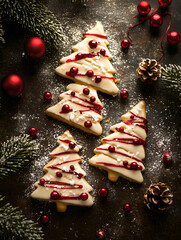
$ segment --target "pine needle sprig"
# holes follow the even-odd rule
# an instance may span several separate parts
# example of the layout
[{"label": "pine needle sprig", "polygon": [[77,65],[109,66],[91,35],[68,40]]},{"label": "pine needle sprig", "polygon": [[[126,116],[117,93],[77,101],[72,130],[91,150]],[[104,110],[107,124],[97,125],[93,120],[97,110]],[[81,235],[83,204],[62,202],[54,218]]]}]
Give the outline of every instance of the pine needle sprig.
[{"label": "pine needle sprig", "polygon": [[3,37],[4,33],[4,32],[1,22],[1,15],[0,17],[0,44],[6,43],[5,42],[5,41]]},{"label": "pine needle sprig", "polygon": [[[12,205],[8,203],[0,207],[0,239],[3,240],[43,240],[43,234],[42,230],[38,225],[38,224],[33,222],[32,220],[28,220],[21,212],[18,208],[12,206]],[[3,198],[4,197],[0,196],[0,200],[2,203]]]},{"label": "pine needle sprig", "polygon": [[22,134],[18,136],[11,137],[11,139],[1,144],[0,149],[0,179],[6,176],[11,172],[14,172],[21,168],[25,163],[29,161],[36,156],[36,149],[37,151],[36,141],[31,139],[28,134]]},{"label": "pine needle sprig", "polygon": [[168,66],[162,67],[161,81],[169,88],[178,93],[179,94],[179,98],[181,101],[181,66],[173,64],[169,64]]},{"label": "pine needle sprig", "polygon": [[18,23],[20,27],[26,29],[32,33],[32,34],[36,35],[41,38],[50,46],[58,47],[63,40],[64,38],[64,34],[62,28],[62,26],[58,20],[52,12],[43,4],[41,0],[1,0],[0,3],[0,10],[2,13],[2,17],[6,16],[11,20]]}]

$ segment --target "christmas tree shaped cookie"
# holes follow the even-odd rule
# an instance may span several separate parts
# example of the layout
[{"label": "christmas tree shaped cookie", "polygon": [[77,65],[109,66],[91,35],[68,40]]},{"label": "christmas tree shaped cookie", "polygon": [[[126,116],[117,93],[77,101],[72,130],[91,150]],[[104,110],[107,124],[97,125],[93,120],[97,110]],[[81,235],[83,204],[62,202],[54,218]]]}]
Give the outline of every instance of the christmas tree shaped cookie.
[{"label": "christmas tree shaped cookie", "polygon": [[86,174],[80,166],[79,163],[81,160],[78,152],[82,146],[77,145],[75,141],[69,131],[65,131],[63,135],[59,137],[57,142],[59,146],[51,152],[50,156],[53,158],[44,168],[45,174],[40,180],[35,183],[36,190],[31,194],[31,197],[36,199],[48,201],[52,201],[56,203],[57,209],[60,213],[66,211],[68,205],[88,206],[89,207],[93,205],[93,200],[89,192],[92,191],[92,187],[85,181],[84,177]]},{"label": "christmas tree shaped cookie", "polygon": [[62,65],[56,68],[56,73],[63,77],[68,78],[78,83],[89,85],[93,86],[96,89],[111,95],[117,95],[119,90],[115,84],[115,82],[119,82],[113,77],[113,73],[115,73],[115,70],[110,62],[112,56],[107,48],[108,42],[101,22],[97,22],[94,28],[83,34],[84,40],[72,47],[74,53],[68,56],[61,59]]},{"label": "christmas tree shaped cookie", "polygon": [[96,155],[91,158],[89,162],[90,164],[104,169],[108,171],[108,178],[113,182],[117,181],[118,177],[120,176],[134,182],[141,183],[143,182],[143,177],[141,171],[145,170],[142,161],[145,157],[145,152],[144,148],[147,134],[147,129],[145,125],[147,122],[146,117],[145,106],[145,102],[141,101],[127,113],[121,116],[122,122],[115,125],[111,127],[111,130],[115,132],[101,140],[102,144],[101,146],[97,147],[94,151]]},{"label": "christmas tree shaped cookie", "polygon": [[67,87],[67,91],[61,94],[59,97],[62,100],[57,104],[47,109],[46,114],[61,121],[65,122],[82,130],[86,132],[91,133],[97,135],[101,135],[102,131],[102,126],[101,128],[100,122],[102,119],[101,113],[102,105],[98,97],[96,90],[91,87],[86,86],[77,84],[69,84]]}]

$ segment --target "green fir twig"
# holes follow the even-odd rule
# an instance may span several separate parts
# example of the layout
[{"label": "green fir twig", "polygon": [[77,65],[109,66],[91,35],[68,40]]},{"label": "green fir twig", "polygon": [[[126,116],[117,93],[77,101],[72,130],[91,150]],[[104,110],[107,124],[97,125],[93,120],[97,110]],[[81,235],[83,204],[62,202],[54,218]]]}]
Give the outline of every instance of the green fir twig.
[{"label": "green fir twig", "polygon": [[178,93],[180,101],[181,99],[181,66],[173,64],[169,64],[168,66],[162,67],[161,81],[169,88],[173,90],[174,92]]},{"label": "green fir twig", "polygon": [[63,40],[64,36],[61,24],[60,23],[55,16],[42,2],[42,0],[1,0],[0,3],[0,13],[1,11],[3,17],[8,17],[8,19],[12,20],[17,23],[19,24],[19,26],[29,31],[33,34],[38,36],[41,38],[50,46],[58,47]]},{"label": "green fir twig", "polygon": [[[19,209],[14,207],[8,203],[4,205],[0,207],[0,239],[3,240],[43,240],[43,234],[42,230],[38,225],[38,224],[33,222],[32,220],[28,220],[19,210]],[[0,203],[2,204],[3,197],[1,195],[0,198]]]},{"label": "green fir twig", "polygon": [[3,35],[4,37],[4,32],[3,27],[1,23],[1,15],[0,18],[0,44],[4,44],[5,42],[4,38]]},{"label": "green fir twig", "polygon": [[10,172],[14,172],[21,168],[25,163],[29,161],[34,157],[36,156],[36,151],[37,147],[36,145],[36,141],[31,139],[28,134],[23,134],[15,137],[11,137],[11,139],[1,144],[0,149],[0,179],[8,175]]}]

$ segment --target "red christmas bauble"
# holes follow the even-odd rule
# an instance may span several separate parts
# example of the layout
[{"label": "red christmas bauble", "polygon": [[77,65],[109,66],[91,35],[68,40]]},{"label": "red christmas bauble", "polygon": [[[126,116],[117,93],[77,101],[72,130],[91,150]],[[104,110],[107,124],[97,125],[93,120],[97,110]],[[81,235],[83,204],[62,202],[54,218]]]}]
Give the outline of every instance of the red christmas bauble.
[{"label": "red christmas bauble", "polygon": [[167,40],[170,45],[177,45],[180,41],[180,34],[178,32],[174,31],[170,32],[167,36]]},{"label": "red christmas bauble", "polygon": [[126,212],[130,212],[131,210],[131,205],[129,203],[125,203],[123,206],[123,210]]},{"label": "red christmas bauble", "polygon": [[17,75],[11,75],[7,77],[3,80],[2,85],[3,90],[10,96],[14,97],[19,95],[23,90],[23,82],[21,78]]},{"label": "red christmas bauble", "polygon": [[98,239],[105,239],[105,234],[103,230],[101,229],[100,228],[97,232],[97,235]]},{"label": "red christmas bauble", "polygon": [[108,189],[106,188],[100,188],[98,192],[98,195],[102,197],[107,197],[108,193]]},{"label": "red christmas bauble", "polygon": [[163,157],[163,162],[168,163],[172,162],[171,161],[171,154],[169,153],[165,153]]},{"label": "red christmas bauble", "polygon": [[122,90],[120,93],[121,98],[126,99],[128,96],[129,95],[127,90]]},{"label": "red christmas bauble", "polygon": [[88,88],[84,88],[83,91],[83,92],[85,95],[89,95],[90,91]]},{"label": "red christmas bauble", "polygon": [[146,1],[141,1],[138,5],[137,7],[139,14],[144,15],[146,15],[150,12],[151,8],[150,4]]},{"label": "red christmas bauble", "polygon": [[70,149],[74,149],[76,145],[73,141],[70,141],[69,143],[69,147]]},{"label": "red christmas bauble", "polygon": [[32,127],[29,129],[29,133],[31,136],[35,136],[37,133],[38,129],[36,127]]},{"label": "red christmas bauble", "polygon": [[49,92],[45,92],[44,95],[44,99],[48,101],[52,99],[52,94]]},{"label": "red christmas bauble", "polygon": [[41,222],[44,224],[48,223],[49,221],[49,217],[47,215],[43,215],[41,218]]},{"label": "red christmas bauble", "polygon": [[90,99],[91,102],[95,102],[96,98],[95,96],[91,96]]},{"label": "red christmas bauble", "polygon": [[161,26],[163,22],[163,20],[162,16],[158,14],[155,14],[151,16],[150,21],[150,26],[153,27],[157,28]]},{"label": "red christmas bauble", "polygon": [[113,146],[109,146],[108,150],[110,150],[108,151],[112,153],[115,152],[115,147]]},{"label": "red christmas bauble", "polygon": [[45,52],[45,45],[42,39],[38,38],[39,37],[36,37],[29,39],[26,44],[25,47],[26,52],[30,57],[35,58],[39,58],[43,56]]},{"label": "red christmas bauble", "polygon": [[102,81],[102,77],[98,75],[95,77],[95,83],[100,83]]},{"label": "red christmas bauble", "polygon": [[122,48],[127,49],[129,48],[130,44],[130,43],[128,39],[123,39],[121,42],[121,44]]},{"label": "red christmas bauble", "polygon": [[88,194],[86,193],[82,193],[80,196],[81,200],[86,201],[88,198]]},{"label": "red christmas bauble", "polygon": [[89,120],[88,120],[84,122],[84,126],[87,128],[90,128],[92,126],[92,122]]},{"label": "red christmas bauble", "polygon": [[64,104],[62,107],[62,112],[65,113],[69,113],[70,111],[70,106],[68,104]]},{"label": "red christmas bauble", "polygon": [[158,0],[159,3],[161,7],[167,7],[171,4],[172,0]]}]

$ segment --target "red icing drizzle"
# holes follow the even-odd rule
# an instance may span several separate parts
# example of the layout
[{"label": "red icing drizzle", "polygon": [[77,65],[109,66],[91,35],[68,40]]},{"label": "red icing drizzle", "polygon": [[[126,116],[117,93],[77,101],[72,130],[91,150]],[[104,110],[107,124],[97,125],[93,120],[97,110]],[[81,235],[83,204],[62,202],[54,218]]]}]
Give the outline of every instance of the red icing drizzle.
[{"label": "red icing drizzle", "polygon": [[[115,80],[115,78],[114,77],[102,76],[100,77],[103,79],[108,79]],[[78,76],[86,76],[86,72],[85,74],[79,73],[75,75]],[[66,75],[70,77],[74,77],[70,74],[69,70],[67,73],[66,71]],[[99,76],[101,75],[93,75],[93,77]]]},{"label": "red icing drizzle", "polygon": [[[100,56],[100,52],[98,52],[94,54],[92,53],[82,53],[82,55],[80,59],[76,54],[75,57],[74,59],[68,59],[66,62],[68,63],[73,62],[87,58],[93,58],[99,56]],[[103,57],[108,57],[108,55],[106,55]]]},{"label": "red icing drizzle", "polygon": [[81,200],[81,195],[69,196],[62,196],[60,193],[58,199],[55,200]]},{"label": "red icing drizzle", "polygon": [[87,36],[85,35],[89,36],[93,36],[104,39],[107,39],[107,36],[99,34],[91,33],[83,33],[83,36]]},{"label": "red icing drizzle", "polygon": [[58,156],[68,154],[76,154],[77,152],[76,151],[70,152],[72,151],[67,151],[67,152],[53,153],[49,155],[52,156]]},{"label": "red icing drizzle", "polygon": [[[96,164],[100,164],[108,167],[113,167],[124,168],[128,170],[134,170],[129,167],[122,165],[109,163],[103,162],[96,162]],[[137,170],[139,170],[138,168]]]},{"label": "red icing drizzle", "polygon": [[[121,152],[115,151],[114,153],[127,157],[133,159],[138,162],[142,162],[142,161],[134,157],[127,154]],[[96,148],[96,150],[110,151],[107,149],[107,148]]]},{"label": "red icing drizzle", "polygon": [[59,141],[69,144],[70,142],[74,142],[67,139],[59,139]]},{"label": "red icing drizzle", "polygon": [[146,118],[139,116],[130,111],[129,111],[132,115],[138,118],[143,120],[143,124],[144,122],[146,124],[148,121]]},{"label": "red icing drizzle", "polygon": [[[68,183],[64,182],[53,181],[49,181],[45,180],[45,184],[43,185],[41,185],[39,182],[38,184],[42,186],[45,187],[51,188],[66,189],[79,189],[83,188],[83,186],[78,184],[74,184],[72,185]],[[54,185],[62,186],[66,186],[68,187],[63,187],[49,186],[50,185]],[[46,184],[50,184],[48,185]]]},{"label": "red icing drizzle", "polygon": [[[61,163],[53,165],[51,166],[59,166],[64,164],[73,162],[77,161],[81,161],[81,159],[74,159],[76,160],[65,161]],[[52,167],[50,166],[46,167],[48,168]]]},{"label": "red icing drizzle", "polygon": [[141,138],[140,142],[141,140],[140,144],[138,144],[134,143],[133,139],[131,138],[113,138],[112,140],[104,139],[101,141],[112,142],[118,142],[126,144],[139,145],[145,145],[145,140],[144,142]]}]

